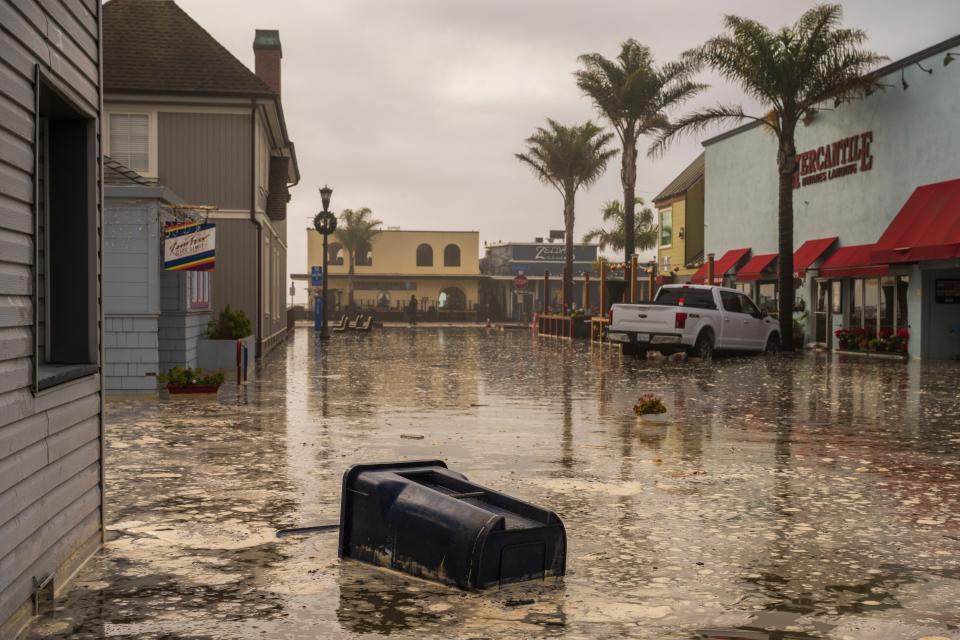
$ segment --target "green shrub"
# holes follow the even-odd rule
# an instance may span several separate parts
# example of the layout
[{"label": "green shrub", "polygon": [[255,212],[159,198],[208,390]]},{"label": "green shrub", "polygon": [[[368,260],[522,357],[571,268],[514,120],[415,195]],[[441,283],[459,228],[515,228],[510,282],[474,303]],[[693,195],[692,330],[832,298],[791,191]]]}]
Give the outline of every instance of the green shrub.
[{"label": "green shrub", "polygon": [[169,370],[167,374],[162,374],[159,378],[161,383],[184,387],[198,385],[209,385],[218,386],[224,382],[225,378],[224,374],[220,372],[209,374],[205,374],[201,368],[196,369],[175,367]]},{"label": "green shrub", "polygon": [[252,327],[250,322],[243,310],[232,310],[228,304],[220,313],[218,318],[209,322],[208,325],[207,334],[210,339],[225,340],[244,338],[252,334]]}]

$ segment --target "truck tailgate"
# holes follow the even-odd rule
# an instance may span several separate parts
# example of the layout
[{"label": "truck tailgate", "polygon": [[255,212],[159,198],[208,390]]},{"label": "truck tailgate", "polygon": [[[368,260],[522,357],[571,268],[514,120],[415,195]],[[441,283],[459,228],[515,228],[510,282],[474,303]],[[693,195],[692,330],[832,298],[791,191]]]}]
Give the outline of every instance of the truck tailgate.
[{"label": "truck tailgate", "polygon": [[672,332],[675,327],[675,320],[676,308],[671,306],[645,305],[620,305],[614,308],[613,321],[611,327],[611,331],[660,332]]}]

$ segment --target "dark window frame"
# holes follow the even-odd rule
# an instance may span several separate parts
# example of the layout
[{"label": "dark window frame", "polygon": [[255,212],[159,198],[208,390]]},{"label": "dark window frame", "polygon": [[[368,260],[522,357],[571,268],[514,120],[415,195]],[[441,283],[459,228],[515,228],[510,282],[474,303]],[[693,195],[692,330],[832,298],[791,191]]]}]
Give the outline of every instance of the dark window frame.
[{"label": "dark window frame", "polygon": [[[433,247],[427,243],[420,243],[416,249],[416,267],[434,267],[433,251]],[[421,253],[423,249],[425,249],[430,253]]]},{"label": "dark window frame", "polygon": [[[443,267],[461,267],[461,250],[458,244],[450,243],[444,247],[443,262]],[[453,254],[451,248],[455,253],[455,260]]]},{"label": "dark window frame", "polygon": [[[61,384],[99,373],[101,368],[100,331],[101,322],[100,233],[101,172],[99,114],[74,98],[61,82],[38,64],[35,68],[34,89],[34,156],[33,231],[35,241],[39,236],[43,217],[45,245],[44,329],[46,337],[42,354],[39,340],[40,252],[39,241],[34,243],[33,292],[33,394],[40,394]],[[86,214],[61,236],[50,223],[54,217],[73,221],[78,211]],[[56,165],[66,156],[66,164],[79,159],[81,165],[79,175]],[[71,309],[70,321],[50,322],[53,317],[68,318],[64,312],[51,311],[53,307]],[[48,195],[40,200],[40,172],[56,177],[42,180]],[[75,200],[71,199],[71,184],[60,182],[61,176],[74,177]],[[45,151],[41,151],[40,127],[46,122]],[[51,200],[50,182],[57,183],[56,198]],[[51,259],[67,262],[59,269],[52,267]],[[75,264],[78,255],[85,264]],[[51,247],[51,237],[59,244]],[[67,274],[56,278],[54,274]]]}]

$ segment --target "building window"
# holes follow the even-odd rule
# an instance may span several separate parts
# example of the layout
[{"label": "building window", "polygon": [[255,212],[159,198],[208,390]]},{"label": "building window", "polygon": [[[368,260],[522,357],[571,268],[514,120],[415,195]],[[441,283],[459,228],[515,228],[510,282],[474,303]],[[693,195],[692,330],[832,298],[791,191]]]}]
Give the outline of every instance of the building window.
[{"label": "building window", "polygon": [[340,243],[334,242],[328,246],[328,265],[344,265],[344,253],[342,245]]},{"label": "building window", "polygon": [[672,208],[660,209],[660,243],[661,247],[667,247],[672,246],[672,237],[673,233],[672,218]]},{"label": "building window", "polygon": [[908,327],[907,293],[909,286],[909,276],[892,276],[881,278],[854,279],[849,304],[849,329],[864,329],[870,338],[880,335],[881,333],[892,334],[898,329]]},{"label": "building window", "polygon": [[190,309],[206,309],[210,307],[210,277],[208,271],[191,271],[187,273],[189,298]]},{"label": "building window", "polygon": [[765,310],[771,317],[778,318],[778,308],[777,285],[775,282],[764,282],[759,284],[757,300],[761,309]]},{"label": "building window", "polygon": [[47,84],[41,71],[38,75],[36,90],[38,94],[37,131],[34,152],[37,164],[36,197],[34,201],[36,285],[33,289],[34,323],[34,391],[40,391],[64,382],[95,373],[99,369],[97,287],[98,283],[97,170],[96,117],[76,107]]},{"label": "building window", "polygon": [[432,247],[428,244],[424,243],[419,245],[416,250],[416,266],[421,267],[433,267],[433,252]]},{"label": "building window", "polygon": [[372,251],[372,245],[365,243],[356,248],[354,259],[354,264],[357,266],[373,266]]},{"label": "building window", "polygon": [[110,115],[109,128],[109,145],[111,158],[131,169],[142,173],[149,172],[149,116],[145,114],[122,114],[114,113]]},{"label": "building window", "polygon": [[269,318],[271,314],[271,248],[270,240],[268,237],[264,239],[263,258],[262,260],[263,272],[262,276],[263,280],[263,294],[262,307],[264,317]]},{"label": "building window", "polygon": [[448,244],[444,250],[444,267],[457,267],[461,266],[461,254],[459,246],[455,244]]}]

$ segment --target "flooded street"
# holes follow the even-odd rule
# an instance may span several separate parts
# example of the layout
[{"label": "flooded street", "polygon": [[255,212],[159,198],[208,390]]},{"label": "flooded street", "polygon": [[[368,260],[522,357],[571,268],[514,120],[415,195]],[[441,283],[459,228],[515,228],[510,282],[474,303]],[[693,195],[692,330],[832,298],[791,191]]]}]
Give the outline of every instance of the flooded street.
[{"label": "flooded street", "polygon": [[[720,358],[712,363],[622,360],[607,349],[482,329],[385,329],[366,335],[341,335],[318,347],[310,329],[298,328],[288,344],[269,357],[242,403],[234,386],[223,386],[219,401],[114,401],[107,403],[107,544],[81,572],[74,586],[32,626],[27,638],[342,638],[382,636],[464,638],[814,638],[877,639],[960,638],[960,367],[955,363],[908,363],[826,356]],[[568,538],[567,577],[471,593],[337,558],[337,532],[276,538],[276,529],[338,521],[342,473],[353,462],[439,459],[476,481],[554,511],[564,520]],[[644,426],[631,412],[639,394],[661,393],[670,411],[669,423]]]}]

